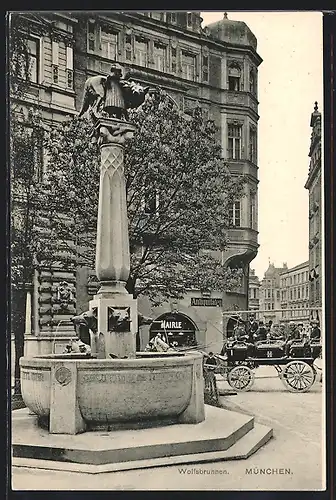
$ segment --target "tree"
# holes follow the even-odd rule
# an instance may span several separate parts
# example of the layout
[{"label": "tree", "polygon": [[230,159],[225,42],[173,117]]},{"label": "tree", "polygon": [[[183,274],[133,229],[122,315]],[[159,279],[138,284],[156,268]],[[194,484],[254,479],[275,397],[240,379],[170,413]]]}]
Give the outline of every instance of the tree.
[{"label": "tree", "polygon": [[42,155],[43,125],[38,109],[24,104],[26,94],[29,87],[32,65],[27,37],[30,31],[30,23],[24,15],[14,13],[10,15],[9,24],[8,65],[9,71],[8,86],[10,94],[8,111],[9,115],[9,124],[10,208],[10,284],[11,300],[10,331],[14,334],[15,350],[15,394],[20,394],[20,382],[19,359],[24,353],[24,342],[26,307],[26,294],[31,284],[37,254],[42,247],[46,250],[47,246],[43,244],[37,228],[40,209],[44,206],[42,194],[40,190],[40,170],[42,163]]},{"label": "tree", "polygon": [[42,243],[39,232],[37,231],[39,212],[42,205],[39,187],[39,176],[38,167],[41,159],[39,145],[42,139],[42,133],[39,115],[35,116],[30,114],[29,126],[24,122],[20,122],[13,118],[10,137],[11,189],[11,277],[11,330],[14,334],[15,346],[15,393],[20,393],[19,374],[19,360],[24,351],[25,316],[26,308],[26,294],[31,284],[35,265],[36,256]]},{"label": "tree", "polygon": [[[197,107],[190,116],[180,112],[166,93],[162,91],[151,94],[140,108],[131,112],[130,120],[138,127],[134,137],[127,141],[125,151],[125,172],[128,208],[131,261],[131,269],[127,290],[135,296],[142,294],[148,295],[154,302],[159,303],[169,297],[182,297],[188,288],[227,290],[240,284],[240,272],[222,266],[218,256],[228,243],[227,231],[230,226],[229,206],[242,196],[244,178],[231,175],[227,166],[221,157],[221,148],[216,139],[216,128],[213,122],[202,118],[202,110]],[[98,199],[99,173],[99,149],[90,139],[90,124],[82,119],[69,120],[51,132],[46,146],[51,167],[47,180],[50,191],[48,206],[52,207],[54,236],[70,244],[71,237],[75,240],[79,261],[93,267]]]}]

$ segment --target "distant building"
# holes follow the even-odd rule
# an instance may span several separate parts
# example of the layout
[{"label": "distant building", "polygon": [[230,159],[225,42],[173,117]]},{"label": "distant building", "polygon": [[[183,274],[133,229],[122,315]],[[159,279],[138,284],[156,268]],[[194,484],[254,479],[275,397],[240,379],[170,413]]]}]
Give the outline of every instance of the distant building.
[{"label": "distant building", "polygon": [[[310,160],[308,178],[304,187],[309,190],[309,274],[310,290],[309,303],[311,307],[321,307],[322,304],[321,275],[322,268],[321,263],[321,245],[322,237],[321,233],[322,227],[321,192],[321,114],[318,110],[318,105],[316,101],[314,111],[311,115],[310,125],[312,129],[309,153]],[[318,313],[313,311],[311,316],[315,317]]]},{"label": "distant building", "polygon": [[259,316],[266,322],[272,320],[274,324],[280,322],[282,315],[280,311],[281,307],[280,279],[280,275],[288,269],[287,265],[285,262],[281,268],[274,267],[274,263],[270,263],[268,268],[265,273],[260,286],[260,310],[262,311]]},{"label": "distant building", "polygon": [[309,321],[309,275],[309,262],[307,261],[283,272],[280,276],[281,309],[292,309],[289,311],[283,311],[281,314],[281,322],[286,322],[293,321],[297,323]]},{"label": "distant building", "polygon": [[248,309],[254,311],[259,310],[259,296],[260,282],[258,276],[256,276],[255,271],[254,269],[250,269],[249,276],[249,298]]}]

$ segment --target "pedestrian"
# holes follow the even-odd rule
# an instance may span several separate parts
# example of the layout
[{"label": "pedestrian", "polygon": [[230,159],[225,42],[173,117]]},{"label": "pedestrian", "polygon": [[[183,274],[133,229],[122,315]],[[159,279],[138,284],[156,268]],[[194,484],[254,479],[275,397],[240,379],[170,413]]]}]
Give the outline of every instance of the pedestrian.
[{"label": "pedestrian", "polygon": [[315,342],[319,342],[321,339],[321,331],[319,326],[319,322],[316,320],[312,320],[311,323],[311,327],[312,327],[310,335],[310,339],[314,341]]},{"label": "pedestrian", "polygon": [[256,333],[258,329],[258,323],[256,320],[255,314],[250,314],[249,321],[247,326],[247,330],[248,338],[249,342],[252,343],[254,342],[254,336]]},{"label": "pedestrian", "polygon": [[255,342],[265,341],[267,338],[267,330],[262,320],[259,320],[258,328],[254,337]]},{"label": "pedestrian", "polygon": [[236,325],[234,329],[234,336],[235,340],[239,341],[243,341],[247,340],[248,336],[247,335],[245,326],[244,322],[240,316],[239,318],[238,316]]},{"label": "pedestrian", "polygon": [[205,364],[206,365],[216,366],[217,364],[217,359],[215,357],[213,352],[209,352],[208,356],[206,357]]}]

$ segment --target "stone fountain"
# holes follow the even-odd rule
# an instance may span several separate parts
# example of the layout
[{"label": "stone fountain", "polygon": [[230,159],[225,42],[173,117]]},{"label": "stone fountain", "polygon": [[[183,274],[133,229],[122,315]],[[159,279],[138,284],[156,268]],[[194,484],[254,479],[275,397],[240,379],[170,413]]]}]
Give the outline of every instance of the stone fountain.
[{"label": "stone fountain", "polygon": [[[109,464],[109,471],[167,463],[183,463],[208,459],[230,457],[229,448],[239,439],[255,428],[253,418],[213,407],[205,408],[202,355],[198,353],[136,353],[136,337],[138,317],[137,302],[126,290],[125,286],[130,272],[129,242],[124,171],[124,142],[134,135],[135,127],[125,119],[129,107],[137,107],[145,99],[146,89],[122,79],[119,68],[114,65],[109,76],[97,76],[88,79],[85,85],[84,99],[80,116],[89,114],[94,123],[94,137],[100,145],[101,161],[96,251],[96,273],[101,285],[98,292],[89,305],[89,316],[94,319],[95,327],[90,330],[92,355],[78,354],[55,354],[20,358],[21,382],[23,400],[31,413],[27,417],[27,428],[23,431],[23,420],[15,424],[14,455],[25,466],[24,460],[39,458],[48,461],[48,468],[55,461],[90,465],[94,467]],[[252,440],[250,436],[247,446],[255,449],[271,437],[271,429],[260,426]],[[102,438],[99,432],[107,432],[111,439]],[[89,438],[79,440],[78,433]],[[128,449],[124,449],[130,439],[131,443]],[[86,472],[98,472],[91,469]]]}]

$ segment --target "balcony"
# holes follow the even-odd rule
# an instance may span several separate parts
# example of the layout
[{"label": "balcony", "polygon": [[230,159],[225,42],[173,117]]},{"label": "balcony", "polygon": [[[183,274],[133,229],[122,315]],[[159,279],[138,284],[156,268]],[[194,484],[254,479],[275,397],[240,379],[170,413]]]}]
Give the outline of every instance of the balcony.
[{"label": "balcony", "polygon": [[258,102],[254,96],[248,92],[241,91],[239,92],[225,90],[222,95],[222,104],[232,106],[240,106],[252,109],[256,114],[258,111]]},{"label": "balcony", "polygon": [[230,243],[235,244],[240,244],[238,245],[244,244],[253,246],[258,247],[258,231],[250,228],[231,228],[228,232]]}]

